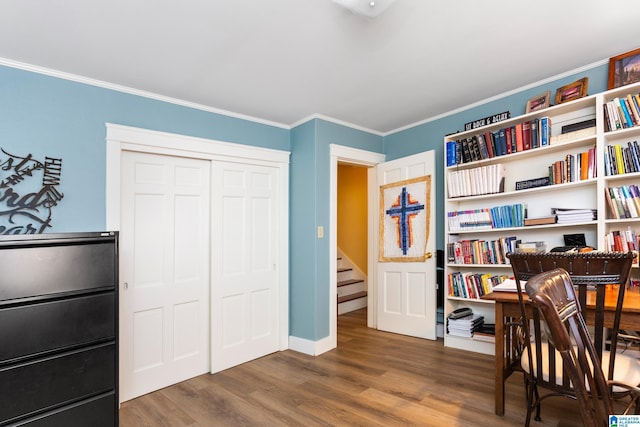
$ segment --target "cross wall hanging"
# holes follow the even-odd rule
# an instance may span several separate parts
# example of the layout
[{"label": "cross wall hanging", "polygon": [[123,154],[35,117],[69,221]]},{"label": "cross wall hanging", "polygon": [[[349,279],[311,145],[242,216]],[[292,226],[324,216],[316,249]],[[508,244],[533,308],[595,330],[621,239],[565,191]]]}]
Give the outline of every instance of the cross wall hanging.
[{"label": "cross wall hanging", "polygon": [[425,176],[380,186],[380,193],[379,262],[423,262],[429,233],[431,176]]}]

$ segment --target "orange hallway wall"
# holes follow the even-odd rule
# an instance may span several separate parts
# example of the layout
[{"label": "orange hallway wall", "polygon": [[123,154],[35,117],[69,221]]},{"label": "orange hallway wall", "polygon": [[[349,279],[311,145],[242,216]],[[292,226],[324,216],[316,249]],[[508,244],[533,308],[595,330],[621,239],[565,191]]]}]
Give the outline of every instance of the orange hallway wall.
[{"label": "orange hallway wall", "polygon": [[367,167],[347,165],[338,164],[337,209],[337,246],[365,275],[367,272],[367,185]]}]

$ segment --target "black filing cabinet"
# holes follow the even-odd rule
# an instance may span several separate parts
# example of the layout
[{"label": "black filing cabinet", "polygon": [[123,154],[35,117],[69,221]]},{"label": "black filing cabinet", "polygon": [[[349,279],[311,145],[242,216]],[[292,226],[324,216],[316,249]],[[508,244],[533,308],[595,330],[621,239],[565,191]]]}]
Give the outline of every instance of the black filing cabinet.
[{"label": "black filing cabinet", "polygon": [[93,233],[73,233],[20,236],[0,236],[0,426],[111,427],[118,425],[118,232],[97,232]]}]

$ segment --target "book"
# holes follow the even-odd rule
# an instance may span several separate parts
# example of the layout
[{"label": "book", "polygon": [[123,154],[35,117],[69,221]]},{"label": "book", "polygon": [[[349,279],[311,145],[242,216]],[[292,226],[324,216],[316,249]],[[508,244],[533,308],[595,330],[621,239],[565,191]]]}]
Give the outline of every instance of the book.
[{"label": "book", "polygon": [[525,226],[539,225],[552,224],[556,223],[556,219],[557,219],[555,215],[551,215],[553,216],[542,217],[532,218],[527,218],[523,221]]},{"label": "book", "polygon": [[546,146],[550,144],[551,128],[551,120],[547,117],[541,117],[540,120],[540,146]]},{"label": "book", "polygon": [[517,123],[515,126],[516,146],[516,152],[520,152],[524,150],[523,145],[522,124],[523,123]]},{"label": "book", "polygon": [[496,142],[494,136],[492,132],[486,132],[483,136],[486,144],[487,146],[488,158],[492,158],[496,156],[497,155],[496,150]]},{"label": "book", "polygon": [[530,121],[526,121],[522,123],[522,130],[523,146],[523,150],[527,150],[531,149],[531,123]]},{"label": "book", "polygon": [[447,166],[453,166],[457,164],[456,162],[455,151],[456,141],[448,141],[446,144],[446,160]]},{"label": "book", "polygon": [[523,190],[531,188],[535,188],[552,184],[548,175],[543,177],[531,179],[520,181],[515,182],[515,190]]},{"label": "book", "polygon": [[[493,287],[493,291],[508,292],[517,292],[518,288],[515,279],[511,278],[505,280],[501,283]],[[524,293],[524,287],[526,283],[526,281],[520,281],[521,288]]]},{"label": "book", "polygon": [[594,128],[596,127],[596,118],[585,120],[561,126],[561,134],[572,133],[570,132],[578,131],[583,129]]},{"label": "book", "polygon": [[517,250],[519,252],[531,253],[546,252],[546,243],[543,241],[532,241],[530,242],[522,242],[518,245]]},{"label": "book", "polygon": [[539,119],[535,118],[537,119],[532,119],[530,122],[530,137],[531,141],[530,146],[531,149],[538,148],[540,145],[539,123]]}]

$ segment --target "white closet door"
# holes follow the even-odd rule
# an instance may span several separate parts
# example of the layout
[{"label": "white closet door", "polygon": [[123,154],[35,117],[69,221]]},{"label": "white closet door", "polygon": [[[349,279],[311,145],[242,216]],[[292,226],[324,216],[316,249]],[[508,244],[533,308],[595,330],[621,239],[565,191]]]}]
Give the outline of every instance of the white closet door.
[{"label": "white closet door", "polygon": [[212,261],[211,339],[212,343],[211,370],[217,372],[279,350],[279,311],[287,309],[280,306],[278,288],[278,235],[279,179],[278,168],[264,166],[228,163],[213,161],[212,166]]},{"label": "white closet door", "polygon": [[120,352],[120,392],[122,402],[209,371],[209,263],[210,161],[142,153],[122,152],[121,216],[121,267],[122,281],[126,283],[121,293]]}]

